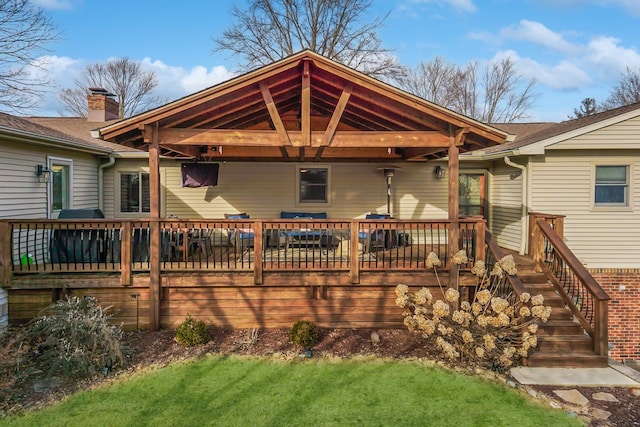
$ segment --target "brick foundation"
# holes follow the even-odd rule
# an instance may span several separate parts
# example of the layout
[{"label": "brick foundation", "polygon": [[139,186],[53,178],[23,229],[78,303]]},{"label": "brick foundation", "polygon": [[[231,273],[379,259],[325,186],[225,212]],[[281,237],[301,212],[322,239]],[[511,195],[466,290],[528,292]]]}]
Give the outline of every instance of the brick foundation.
[{"label": "brick foundation", "polygon": [[610,353],[610,357],[621,362],[636,360],[640,360],[640,269],[593,269],[589,271],[611,298],[609,302],[609,342],[613,347]]}]

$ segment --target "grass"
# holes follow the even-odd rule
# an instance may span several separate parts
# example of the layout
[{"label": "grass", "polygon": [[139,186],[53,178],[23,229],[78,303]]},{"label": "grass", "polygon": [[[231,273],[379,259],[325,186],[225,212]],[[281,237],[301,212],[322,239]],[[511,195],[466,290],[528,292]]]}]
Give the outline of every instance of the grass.
[{"label": "grass", "polygon": [[414,363],[382,360],[348,361],[307,360],[296,362],[286,362],[236,357],[211,357],[196,361],[174,365],[90,391],[79,393],[50,408],[0,420],[0,425],[32,426],[53,425],[78,426],[209,426],[392,426],[555,426],[582,425],[561,411],[549,409],[530,401],[515,391],[484,380]]}]

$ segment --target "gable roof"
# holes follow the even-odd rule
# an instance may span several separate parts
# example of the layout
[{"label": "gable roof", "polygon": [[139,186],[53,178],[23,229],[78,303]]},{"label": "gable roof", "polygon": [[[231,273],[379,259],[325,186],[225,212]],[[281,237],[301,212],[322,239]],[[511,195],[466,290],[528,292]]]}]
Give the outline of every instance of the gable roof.
[{"label": "gable roof", "polygon": [[107,147],[101,143],[97,143],[76,137],[60,131],[23,118],[4,113],[0,113],[0,134],[5,138],[16,141],[61,147],[68,149],[96,154],[107,154],[112,152],[113,147]]},{"label": "gable roof", "polygon": [[99,127],[114,123],[118,120],[114,120],[107,122],[91,122],[82,117],[25,117],[25,119],[31,122],[63,133],[71,136],[79,140],[83,140],[93,146],[104,148],[112,153],[136,153],[145,154],[142,151],[129,147],[103,140],[98,138],[98,131]]},{"label": "gable roof", "polygon": [[385,160],[422,160],[446,156],[449,141],[459,132],[466,135],[459,151],[464,152],[503,143],[508,136],[506,132],[451,111],[363,74],[311,51],[305,50],[269,65],[149,111],[101,128],[100,133],[104,139],[134,148],[147,149],[153,129],[157,129],[161,155],[197,158],[203,156],[227,160],[251,159],[256,160],[358,160],[369,161],[378,157]]},{"label": "gable roof", "polygon": [[482,154],[493,156],[503,154],[531,154],[543,154],[546,147],[617,123],[640,116],[640,103],[632,104],[594,114],[580,118],[557,123],[495,125],[517,135],[515,139],[498,147],[492,147],[484,150]]}]

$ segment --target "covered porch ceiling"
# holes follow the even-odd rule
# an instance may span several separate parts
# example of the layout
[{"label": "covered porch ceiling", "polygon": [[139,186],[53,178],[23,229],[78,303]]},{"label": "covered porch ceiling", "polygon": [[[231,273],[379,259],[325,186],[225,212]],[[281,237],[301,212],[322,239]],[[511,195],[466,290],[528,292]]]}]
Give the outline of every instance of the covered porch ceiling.
[{"label": "covered porch ceiling", "polygon": [[100,130],[102,139],[146,151],[153,140],[157,140],[161,156],[216,161],[374,162],[423,161],[447,156],[449,147],[456,146],[461,153],[504,143],[508,136],[505,132],[458,114],[388,85],[310,51],[303,51],[285,59],[139,115],[118,122]]}]

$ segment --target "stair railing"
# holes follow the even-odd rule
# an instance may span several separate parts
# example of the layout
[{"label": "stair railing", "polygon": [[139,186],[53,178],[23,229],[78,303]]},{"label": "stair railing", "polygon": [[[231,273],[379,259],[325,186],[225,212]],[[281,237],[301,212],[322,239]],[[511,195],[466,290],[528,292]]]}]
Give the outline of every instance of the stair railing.
[{"label": "stair railing", "polygon": [[[520,278],[516,275],[505,274],[494,280],[499,280],[499,283],[493,283],[493,287],[497,290],[496,296],[506,299],[511,303],[515,303],[526,290]],[[485,263],[487,271],[491,271],[494,267],[495,263],[504,258],[505,254],[493,236],[489,231],[485,231],[486,256]],[[499,276],[493,276],[494,278]]]},{"label": "stair railing", "polygon": [[608,356],[608,301],[611,299],[568,247],[548,222],[543,219],[538,219],[535,223],[542,240],[539,253],[534,256],[539,267],[545,274],[574,316],[591,338],[593,342],[593,351],[600,356]]}]

